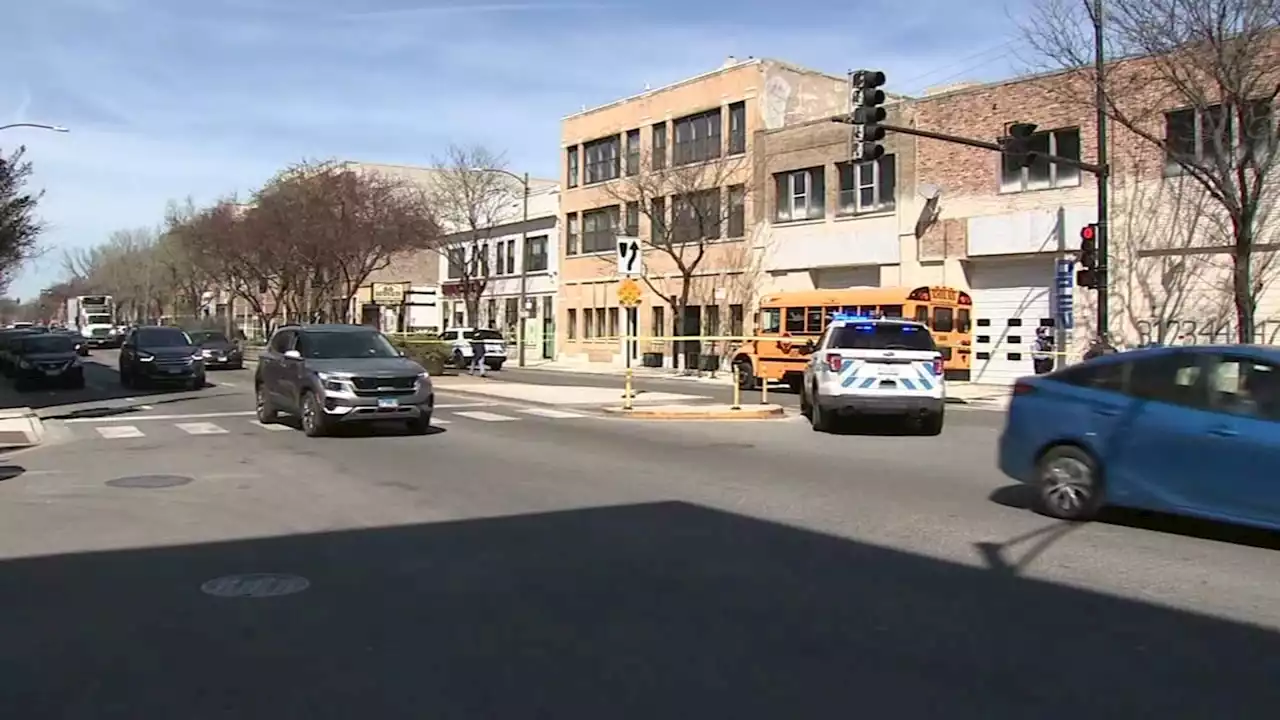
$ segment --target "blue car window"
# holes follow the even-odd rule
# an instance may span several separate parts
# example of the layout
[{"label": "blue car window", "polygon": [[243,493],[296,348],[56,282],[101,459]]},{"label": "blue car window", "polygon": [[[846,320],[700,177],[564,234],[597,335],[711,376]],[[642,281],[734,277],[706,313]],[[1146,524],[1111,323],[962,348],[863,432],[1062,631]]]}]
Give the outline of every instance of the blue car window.
[{"label": "blue car window", "polygon": [[1280,368],[1249,358],[1226,357],[1214,367],[1209,383],[1214,409],[1224,412],[1267,420],[1280,421]]},{"label": "blue car window", "polygon": [[1134,360],[1130,369],[1129,394],[1136,398],[1192,408],[1205,408],[1208,404],[1207,386],[1202,375],[1201,355],[1189,352],[1175,352]]}]

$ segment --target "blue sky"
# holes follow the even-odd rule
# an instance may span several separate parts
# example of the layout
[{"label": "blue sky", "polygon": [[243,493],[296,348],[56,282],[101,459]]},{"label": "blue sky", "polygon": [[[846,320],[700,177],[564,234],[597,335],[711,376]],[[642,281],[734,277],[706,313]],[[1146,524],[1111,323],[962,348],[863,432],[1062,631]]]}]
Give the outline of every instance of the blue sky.
[{"label": "blue sky", "polygon": [[927,86],[1003,77],[1019,70],[1015,0],[915,0],[907,16],[890,0],[809,0],[798,5],[760,0],[556,2],[552,0],[199,0],[42,0],[10,4],[0,27],[0,125],[23,120],[69,126],[68,135],[21,129],[0,132],[0,150],[24,143],[46,195],[41,207],[50,253],[26,269],[9,294],[27,298],[61,277],[61,248],[98,244],[114,229],[158,224],[166,201],[191,196],[204,203],[230,192],[246,193],[287,163],[308,157],[429,165],[451,143],[479,143],[506,154],[511,169],[556,177],[561,116],[715,68],[729,55],[777,58],[838,74],[857,66],[885,69],[894,92],[916,92]]}]

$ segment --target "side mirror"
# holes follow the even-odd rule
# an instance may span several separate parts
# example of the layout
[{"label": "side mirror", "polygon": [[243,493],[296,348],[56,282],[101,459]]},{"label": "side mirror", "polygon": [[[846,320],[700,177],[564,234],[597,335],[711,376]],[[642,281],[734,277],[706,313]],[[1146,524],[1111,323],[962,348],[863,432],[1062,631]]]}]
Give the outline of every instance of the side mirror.
[{"label": "side mirror", "polygon": [[398,356],[404,358],[402,357],[406,357],[406,352],[402,349],[397,349],[396,351]]},{"label": "side mirror", "polygon": [[299,351],[290,349],[284,353],[284,357],[295,359],[300,359],[303,357]]}]

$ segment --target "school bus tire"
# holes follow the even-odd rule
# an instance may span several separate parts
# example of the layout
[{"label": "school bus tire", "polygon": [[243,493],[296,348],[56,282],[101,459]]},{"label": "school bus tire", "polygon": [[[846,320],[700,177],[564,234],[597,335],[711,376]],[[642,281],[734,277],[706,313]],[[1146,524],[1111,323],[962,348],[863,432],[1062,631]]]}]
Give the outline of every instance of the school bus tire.
[{"label": "school bus tire", "polygon": [[740,355],[734,358],[733,365],[735,372],[735,376],[740,389],[747,390],[752,390],[756,389],[759,379],[754,375],[754,371],[752,363],[749,357],[744,355]]}]

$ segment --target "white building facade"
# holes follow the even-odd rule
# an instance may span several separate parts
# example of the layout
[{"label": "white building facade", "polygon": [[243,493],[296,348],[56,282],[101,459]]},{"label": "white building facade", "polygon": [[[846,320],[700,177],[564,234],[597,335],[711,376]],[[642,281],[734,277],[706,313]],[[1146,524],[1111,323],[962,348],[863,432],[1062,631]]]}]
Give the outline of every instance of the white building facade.
[{"label": "white building facade", "polygon": [[[522,341],[526,358],[551,360],[556,357],[556,297],[559,287],[559,186],[556,180],[531,179],[529,183],[528,220],[524,219],[523,199],[519,197],[505,216],[512,219],[486,231],[481,239],[462,238],[453,247],[453,256],[441,258],[439,273],[443,327],[462,326],[492,328],[503,332],[511,345],[509,352],[514,359],[522,314],[525,321]],[[469,317],[462,282],[466,271],[453,260],[464,253],[469,266],[486,269],[473,278],[479,297],[478,317]],[[475,264],[468,263],[476,252],[483,253],[483,259]]]}]

